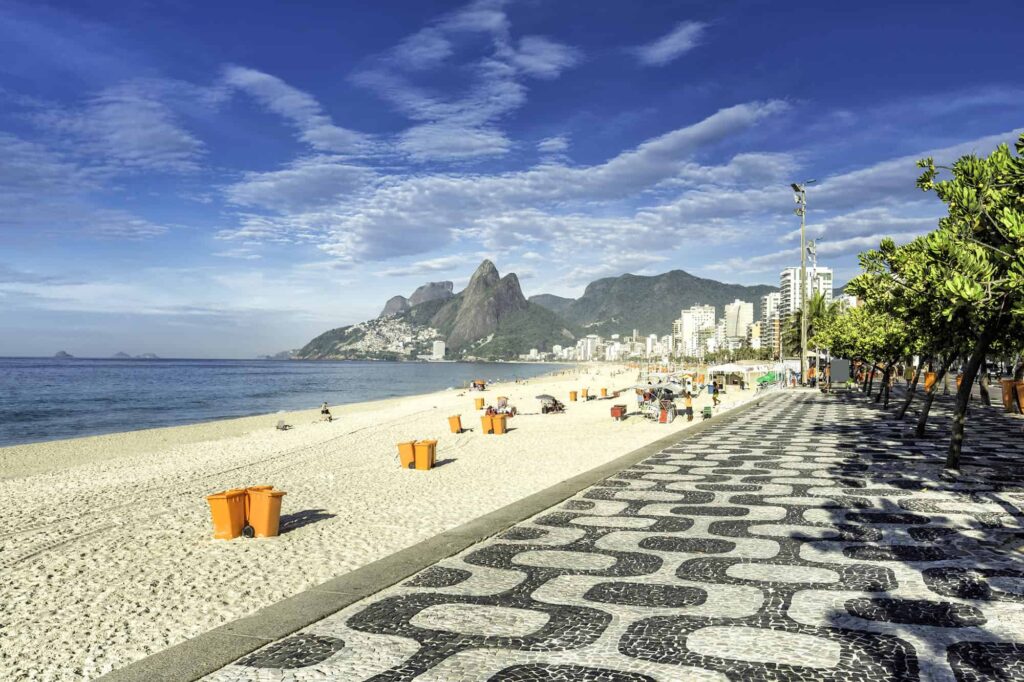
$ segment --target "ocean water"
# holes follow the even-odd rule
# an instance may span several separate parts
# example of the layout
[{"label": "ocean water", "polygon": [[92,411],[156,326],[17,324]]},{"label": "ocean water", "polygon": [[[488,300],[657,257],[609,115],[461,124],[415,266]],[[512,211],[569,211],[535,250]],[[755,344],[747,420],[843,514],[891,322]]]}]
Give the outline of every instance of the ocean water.
[{"label": "ocean water", "polygon": [[337,361],[153,360],[0,358],[0,446],[167,426],[317,407],[324,401],[334,405],[429,392],[463,385],[472,379],[503,380],[529,378],[563,368],[555,365],[494,363],[412,363]]}]

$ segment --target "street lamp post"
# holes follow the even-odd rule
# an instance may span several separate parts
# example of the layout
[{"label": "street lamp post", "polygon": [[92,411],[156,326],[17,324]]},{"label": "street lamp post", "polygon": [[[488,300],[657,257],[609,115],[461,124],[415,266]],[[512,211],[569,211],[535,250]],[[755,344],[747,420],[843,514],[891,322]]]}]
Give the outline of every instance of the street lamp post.
[{"label": "street lamp post", "polygon": [[800,287],[801,320],[800,325],[800,351],[801,385],[807,385],[807,344],[808,314],[807,285],[806,258],[807,253],[805,227],[806,205],[806,193],[805,186],[816,181],[808,180],[801,184],[792,183],[791,187],[794,192],[794,198],[798,206],[794,211],[800,218],[800,237],[801,241],[800,248],[801,254]]}]

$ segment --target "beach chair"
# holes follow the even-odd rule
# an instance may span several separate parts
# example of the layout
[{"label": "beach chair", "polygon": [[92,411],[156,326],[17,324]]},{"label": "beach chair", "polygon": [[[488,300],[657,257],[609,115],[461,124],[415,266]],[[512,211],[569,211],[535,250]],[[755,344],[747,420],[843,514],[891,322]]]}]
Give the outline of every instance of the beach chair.
[{"label": "beach chair", "polygon": [[705,406],[702,411],[702,420],[706,420],[712,418],[713,410],[711,406]]}]

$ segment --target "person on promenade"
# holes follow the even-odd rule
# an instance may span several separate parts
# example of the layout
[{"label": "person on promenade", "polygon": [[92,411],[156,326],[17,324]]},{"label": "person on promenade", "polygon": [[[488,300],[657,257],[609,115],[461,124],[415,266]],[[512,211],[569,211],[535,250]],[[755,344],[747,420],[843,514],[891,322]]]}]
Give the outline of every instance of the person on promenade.
[{"label": "person on promenade", "polygon": [[717,381],[713,382],[712,393],[713,406],[717,407],[720,403],[719,392],[720,389]]},{"label": "person on promenade", "polygon": [[321,406],[320,412],[321,416],[321,420],[325,420],[329,422],[333,421],[333,418],[328,408],[328,404],[325,400]]},{"label": "person on promenade", "polygon": [[684,402],[685,412],[687,417],[687,421],[692,422],[693,418],[693,412],[692,395],[688,390],[684,397]]}]

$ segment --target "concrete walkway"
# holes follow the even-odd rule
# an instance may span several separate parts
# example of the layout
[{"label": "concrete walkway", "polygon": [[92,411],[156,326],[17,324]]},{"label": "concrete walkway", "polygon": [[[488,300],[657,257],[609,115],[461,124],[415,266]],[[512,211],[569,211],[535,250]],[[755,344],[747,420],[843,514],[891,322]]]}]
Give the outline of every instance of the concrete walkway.
[{"label": "concrete walkway", "polygon": [[[1024,680],[1024,555],[1003,548],[1005,541],[1024,537],[1020,507],[1024,502],[1021,421],[976,407],[963,475],[954,482],[941,477],[942,440],[905,440],[904,426],[858,395],[827,396],[807,391],[784,392],[701,429],[593,475],[594,485],[491,538],[466,546],[401,582],[251,653],[205,678],[212,681],[273,680],[478,681],[586,680],[620,682],[706,680]],[[265,630],[250,635],[267,642]]]}]

